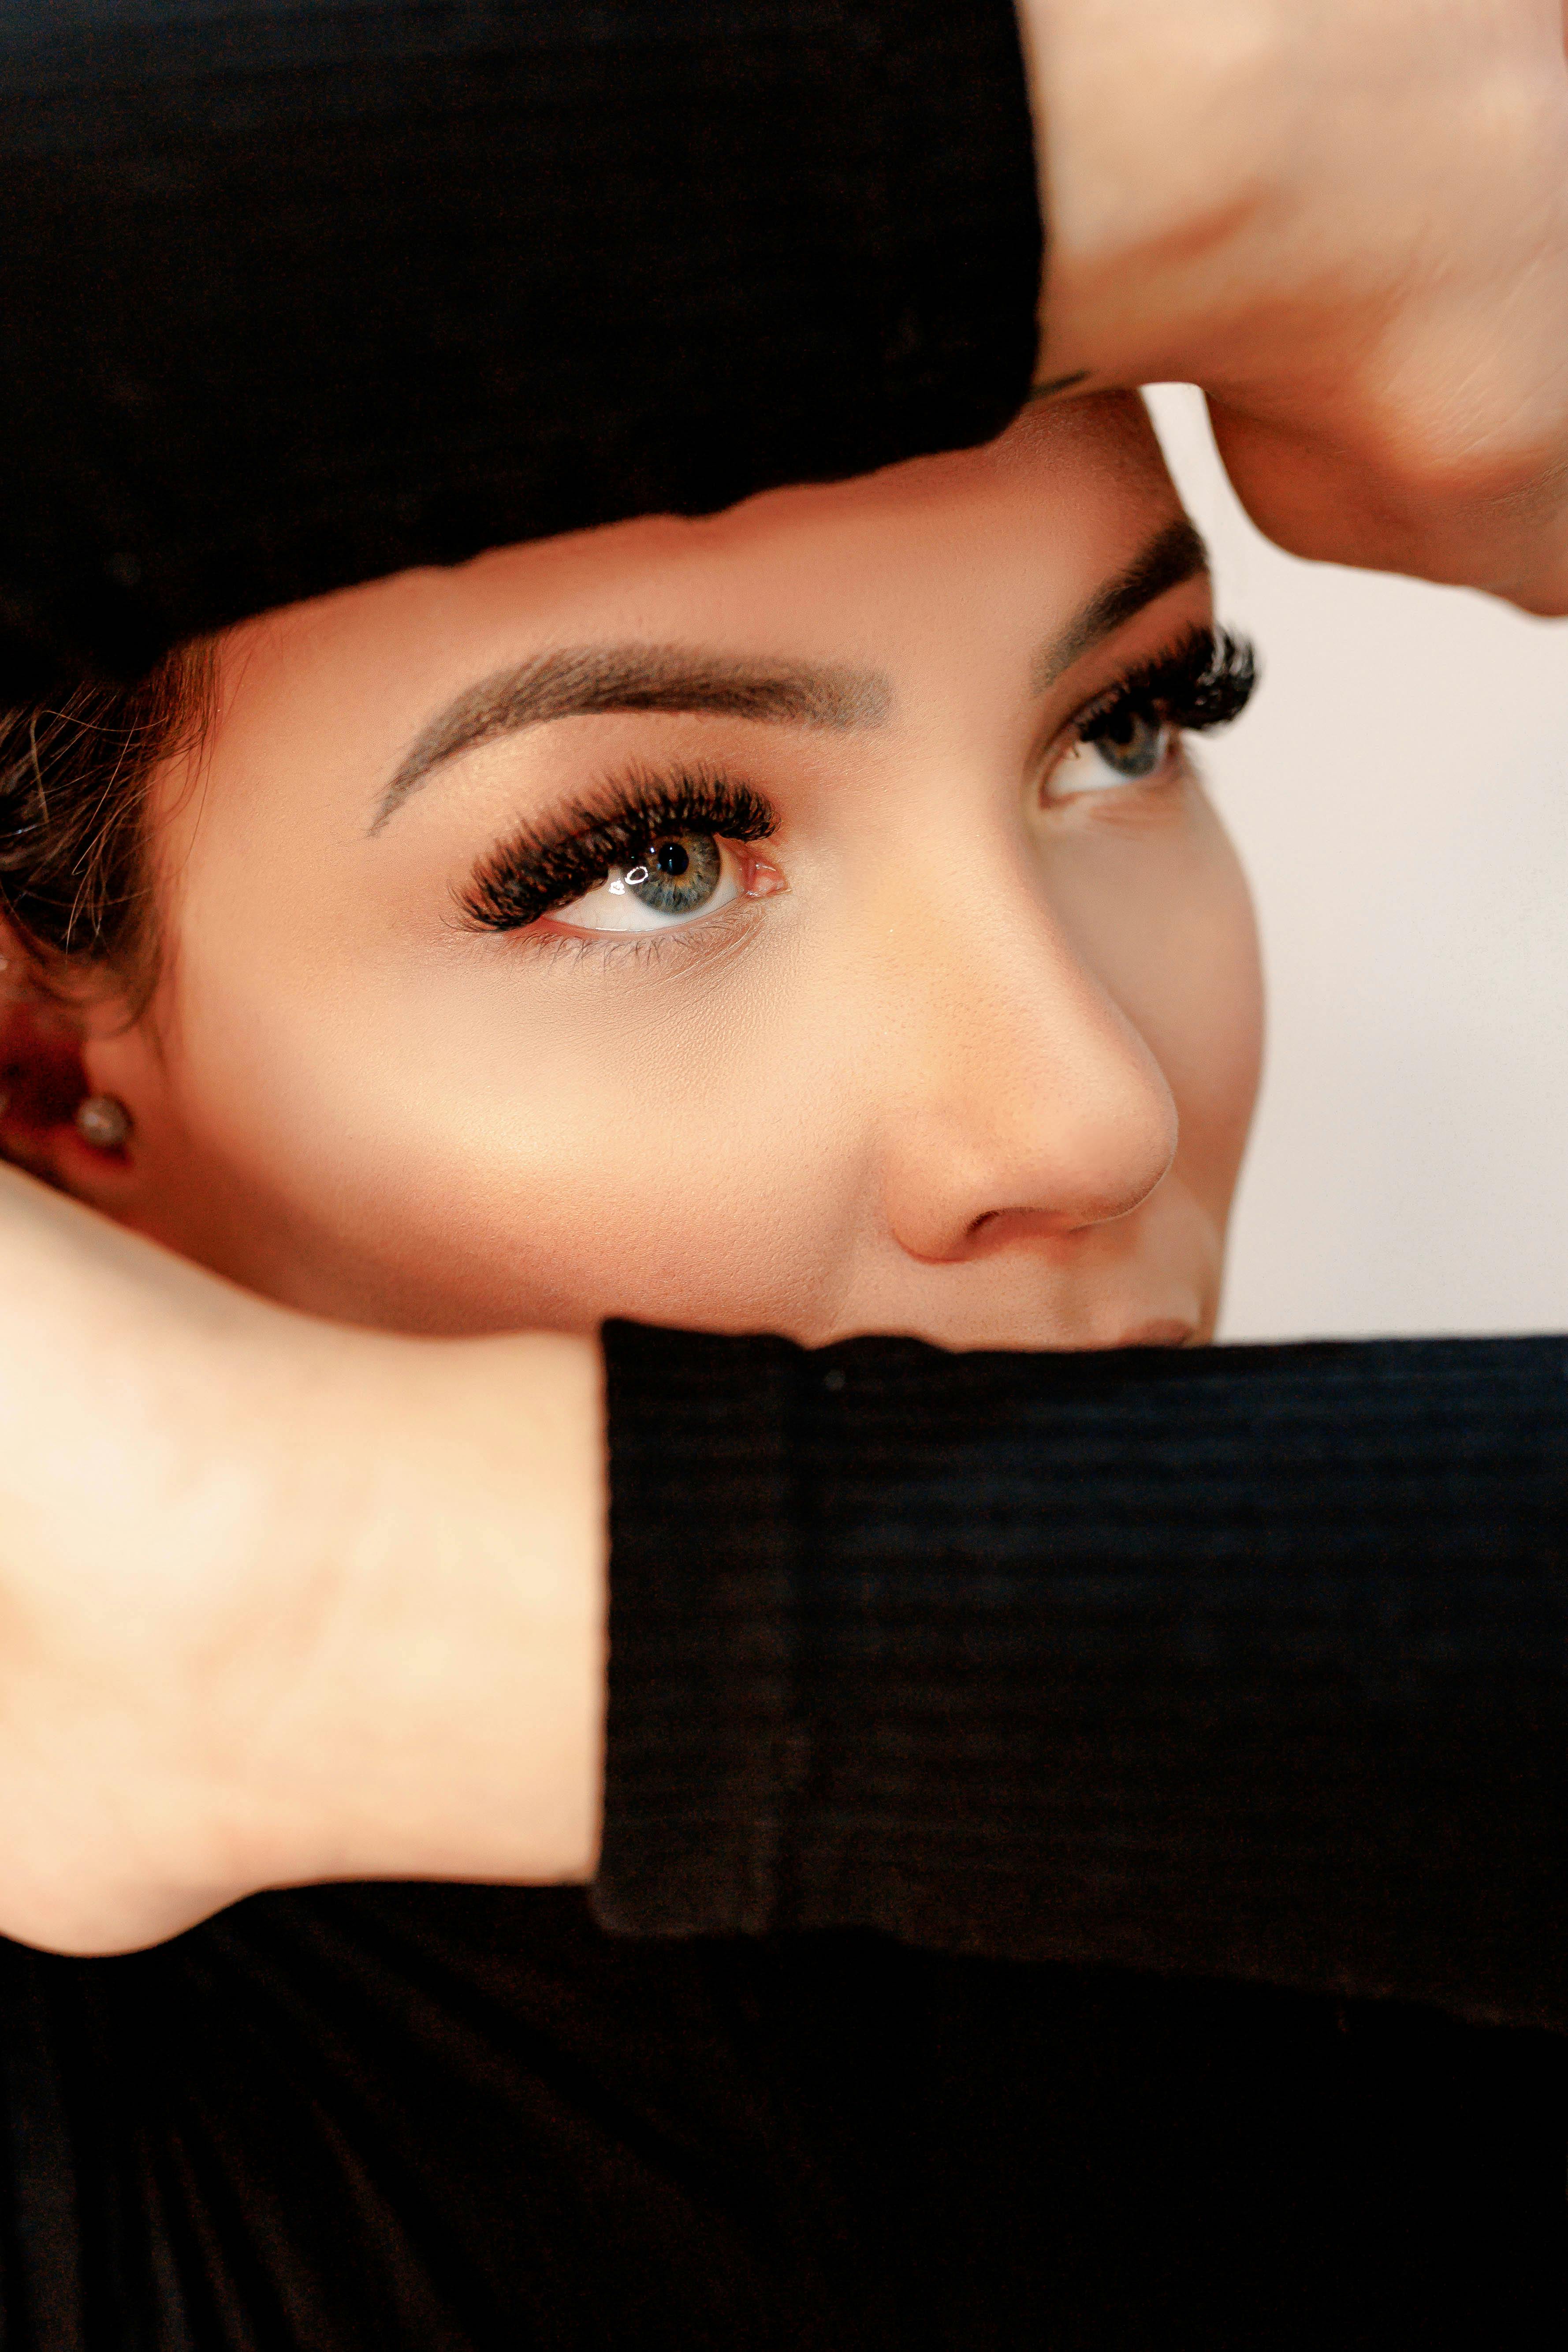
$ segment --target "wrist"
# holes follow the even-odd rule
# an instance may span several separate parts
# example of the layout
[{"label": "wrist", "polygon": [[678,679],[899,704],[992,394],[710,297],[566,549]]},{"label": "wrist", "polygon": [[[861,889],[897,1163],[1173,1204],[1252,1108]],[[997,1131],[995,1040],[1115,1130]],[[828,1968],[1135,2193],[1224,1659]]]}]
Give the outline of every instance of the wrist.
[{"label": "wrist", "polygon": [[1290,12],[1269,0],[1200,0],[1196,6],[1173,10],[1164,0],[1020,0],[1019,19],[1030,89],[1047,250],[1039,379],[1087,374],[1100,383],[1133,384],[1172,377],[1202,381],[1253,308],[1257,272],[1252,258],[1284,214],[1298,140],[1299,32]]},{"label": "wrist", "polygon": [[270,1527],[257,1576],[255,1642],[215,1680],[208,1703],[228,1768],[216,1783],[208,1838],[222,1876],[237,1890],[326,1878],[449,1877],[546,1883],[587,1879],[596,1860],[602,1768],[606,1550],[602,1381],[597,1343],[553,1334],[437,1343],[310,1326],[262,1377]]},{"label": "wrist", "polygon": [[269,1306],[10,1171],[0,1169],[0,1285],[5,1298],[0,1380],[0,1932],[58,1949],[107,1952],[158,1940],[258,1887],[341,1874],[584,1878],[595,1859],[604,1676],[605,1479],[597,1343],[559,1337],[432,1343],[338,1328]]}]

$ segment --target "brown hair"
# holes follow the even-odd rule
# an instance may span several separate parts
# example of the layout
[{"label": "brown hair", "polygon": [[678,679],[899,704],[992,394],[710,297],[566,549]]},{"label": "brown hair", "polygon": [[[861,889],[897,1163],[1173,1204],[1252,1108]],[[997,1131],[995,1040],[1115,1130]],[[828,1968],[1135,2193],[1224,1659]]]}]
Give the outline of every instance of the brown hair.
[{"label": "brown hair", "polygon": [[163,764],[198,744],[210,719],[216,676],[212,646],[200,642],[178,648],[134,685],[85,682],[50,703],[0,710],[0,913],[34,964],[37,984],[52,993],[89,972],[111,973],[134,996],[144,998],[157,974],[152,872],[145,823],[148,784]]}]

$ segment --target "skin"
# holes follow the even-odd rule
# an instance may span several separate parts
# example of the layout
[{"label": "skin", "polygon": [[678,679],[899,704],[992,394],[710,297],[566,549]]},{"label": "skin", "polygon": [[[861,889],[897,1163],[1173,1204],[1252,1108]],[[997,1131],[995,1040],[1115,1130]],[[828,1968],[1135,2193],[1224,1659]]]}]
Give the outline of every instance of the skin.
[{"label": "skin", "polygon": [[[197,773],[165,778],[154,814],[168,954],[153,1003],[131,1027],[106,1003],[83,1050],[84,1083],[123,1100],[135,1124],[124,1155],[92,1151],[61,1118],[47,1141],[69,1189],[191,1258],[294,1308],[441,1336],[527,1328],[588,1333],[613,1314],[724,1330],[776,1329],[813,1345],[860,1330],[902,1330],[951,1346],[1089,1348],[1207,1338],[1217,1308],[1225,1224],[1257,1084],[1259,985],[1246,887],[1217,821],[1179,751],[1149,784],[1121,783],[1069,731],[1083,707],[1210,613],[1205,576],[1173,586],[1037,692],[1039,651],[1180,511],[1138,404],[1106,398],[1028,414],[999,444],[835,488],[779,492],[704,521],[654,520],[398,578],[289,611],[236,632],[223,647],[221,714]],[[739,775],[775,804],[779,831],[735,857],[736,898],[658,936],[587,930],[567,907],[530,933],[465,929],[456,895],[520,814],[538,825],[618,774],[679,766]],[[632,642],[870,669],[886,681],[887,716],[838,730],[700,711],[558,718],[447,760],[374,831],[384,786],[433,714],[474,683],[552,647]]]},{"label": "skin", "polygon": [[605,1413],[596,1345],[544,1333],[437,1343],[349,1328],[289,1312],[219,1279],[20,1174],[0,1166],[0,1277],[14,1345],[0,1350],[0,1424],[26,1455],[26,1478],[7,1475],[0,1610],[0,1932],[50,1949],[108,1953],[159,1941],[256,1889],[329,1879],[450,1877],[542,1885],[592,1877],[599,1842],[605,1662]]}]

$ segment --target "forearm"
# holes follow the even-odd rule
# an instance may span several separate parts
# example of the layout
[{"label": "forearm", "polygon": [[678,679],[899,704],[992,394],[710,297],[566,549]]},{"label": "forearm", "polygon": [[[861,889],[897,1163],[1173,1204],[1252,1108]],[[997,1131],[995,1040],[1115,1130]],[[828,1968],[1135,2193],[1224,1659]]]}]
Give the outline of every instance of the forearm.
[{"label": "forearm", "polygon": [[333,1876],[586,1877],[596,1846],[604,1654],[603,1443],[597,1349],[562,1337],[433,1344],[336,1328],[280,1312],[0,1170],[0,1295],[5,1301],[0,1403],[0,1931],[67,1949],[110,1949],[153,1940],[258,1886]]},{"label": "forearm", "polygon": [[[1101,383],[1135,384],[1168,377],[1204,383],[1226,352],[1228,324],[1252,309],[1258,267],[1253,252],[1269,235],[1290,230],[1299,213],[1297,117],[1335,71],[1334,41],[1320,42],[1304,88],[1301,52],[1313,37],[1274,0],[1205,0],[1176,11],[1151,0],[1019,0],[1018,15],[1033,116],[1039,195],[1049,235],[1041,311],[1040,377],[1048,382],[1089,376]],[[1245,341],[1244,355],[1268,365],[1268,349]]]}]

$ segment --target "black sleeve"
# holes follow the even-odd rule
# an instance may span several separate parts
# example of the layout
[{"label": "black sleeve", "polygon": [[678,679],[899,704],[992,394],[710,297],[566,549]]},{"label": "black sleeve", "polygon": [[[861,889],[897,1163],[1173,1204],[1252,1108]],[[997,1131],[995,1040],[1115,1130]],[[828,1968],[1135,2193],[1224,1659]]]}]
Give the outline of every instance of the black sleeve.
[{"label": "black sleeve", "polygon": [[620,1325],[606,1331],[612,1450],[612,1649],[605,1840],[595,1905],[605,1926],[645,1935],[868,1924],[921,1944],[1000,1957],[1113,1963],[1431,2000],[1474,2016],[1568,2027],[1568,1346],[1561,1339],[1388,1342],[1081,1356],[948,1355],[907,1340],[861,1340],[811,1355],[781,1341],[694,1337]]},{"label": "black sleeve", "polygon": [[645,512],[709,510],[779,482],[839,477],[994,435],[1027,394],[1041,256],[1030,121],[1012,0],[268,0],[173,7],[168,0],[71,0],[69,6],[6,9],[0,24],[0,698],[22,698],[64,666],[131,675],[176,639],[273,605],[404,568]]}]

